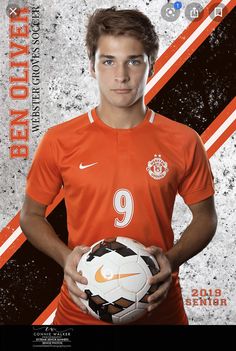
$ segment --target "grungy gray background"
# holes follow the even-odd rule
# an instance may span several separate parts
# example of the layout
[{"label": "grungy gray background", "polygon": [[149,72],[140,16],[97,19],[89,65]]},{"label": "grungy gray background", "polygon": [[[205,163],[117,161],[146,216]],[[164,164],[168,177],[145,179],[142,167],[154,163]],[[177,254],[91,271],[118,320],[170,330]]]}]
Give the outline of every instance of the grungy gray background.
[{"label": "grungy gray background", "polygon": [[[0,14],[1,38],[0,54],[1,86],[0,104],[1,122],[0,195],[0,231],[17,213],[21,207],[23,199],[26,177],[35,150],[41,137],[48,127],[70,119],[81,114],[97,104],[98,98],[96,83],[89,75],[87,58],[84,41],[87,16],[98,7],[109,7],[115,5],[121,8],[136,8],[147,14],[155,25],[160,37],[160,46],[159,57],[178,36],[179,36],[189,23],[182,12],[178,20],[173,23],[164,21],[160,14],[161,7],[168,1],[160,0],[115,0],[85,1],[59,0],[11,1],[21,5],[40,6],[40,47],[41,103],[40,130],[30,134],[30,156],[28,160],[9,160],[9,118],[8,113],[9,107],[21,108],[21,104],[17,101],[14,107],[8,97],[9,73],[9,55],[8,20],[4,11],[10,1],[1,0]],[[215,154],[210,161],[215,180],[216,194],[216,204],[219,222],[217,232],[211,243],[199,254],[184,264],[180,270],[180,276],[184,299],[192,299],[192,289],[221,289],[223,298],[227,299],[227,306],[185,306],[191,324],[199,325],[208,324],[221,324],[225,325],[236,324],[236,257],[235,253],[236,241],[235,235],[236,230],[234,206],[235,202],[235,194],[234,173],[236,168],[235,157],[235,134],[229,138]],[[173,224],[176,240],[191,220],[190,212],[180,197],[177,197],[174,211]],[[210,1],[198,0],[202,6],[206,6]],[[189,4],[189,0],[182,0],[183,5]]]}]

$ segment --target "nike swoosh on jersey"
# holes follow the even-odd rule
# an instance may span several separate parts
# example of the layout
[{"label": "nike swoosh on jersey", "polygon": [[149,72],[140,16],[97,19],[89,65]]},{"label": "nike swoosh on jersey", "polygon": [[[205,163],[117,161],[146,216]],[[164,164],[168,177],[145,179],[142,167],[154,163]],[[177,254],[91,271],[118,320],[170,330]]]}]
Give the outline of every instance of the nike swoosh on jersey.
[{"label": "nike swoosh on jersey", "polygon": [[95,163],[84,165],[81,163],[80,162],[79,168],[82,169],[80,170],[85,169],[92,166],[96,165],[98,162],[95,162]]},{"label": "nike swoosh on jersey", "polygon": [[124,278],[140,274],[141,273],[135,273],[119,274],[114,274],[113,276],[105,278],[101,271],[103,266],[102,266],[96,271],[95,276],[95,280],[100,283],[104,283],[109,281]]}]

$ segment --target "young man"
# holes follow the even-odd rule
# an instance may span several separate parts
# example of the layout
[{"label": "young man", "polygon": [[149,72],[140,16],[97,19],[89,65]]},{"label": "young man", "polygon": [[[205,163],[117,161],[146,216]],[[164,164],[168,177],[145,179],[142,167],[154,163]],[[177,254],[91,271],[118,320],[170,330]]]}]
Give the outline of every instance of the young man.
[{"label": "young man", "polygon": [[[97,10],[89,19],[86,41],[90,63],[91,74],[98,82],[100,97],[99,105],[83,115],[49,129],[38,147],[27,181],[26,195],[21,214],[21,227],[30,242],[61,265],[64,270],[64,278],[54,324],[108,324],[89,316],[82,301],[88,297],[76,286],[76,281],[86,284],[87,280],[75,270],[81,257],[93,243],[107,237],[125,236],[133,238],[141,242],[155,255],[160,267],[160,272],[151,278],[150,284],[158,284],[158,288],[148,299],[148,314],[135,324],[189,324],[184,309],[178,277],[178,269],[181,264],[202,250],[209,242],[215,233],[217,220],[213,198],[214,190],[210,166],[202,143],[196,132],[190,128],[153,112],[144,104],[144,90],[148,77],[151,76],[158,49],[158,38],[150,21],[145,15],[135,10],[118,10],[114,8]],[[45,218],[45,211],[62,186],[64,187],[69,236],[68,247],[61,241]],[[182,196],[192,213],[192,220],[177,243],[173,245],[174,236],[171,226],[171,221],[174,203],[177,192]]]}]

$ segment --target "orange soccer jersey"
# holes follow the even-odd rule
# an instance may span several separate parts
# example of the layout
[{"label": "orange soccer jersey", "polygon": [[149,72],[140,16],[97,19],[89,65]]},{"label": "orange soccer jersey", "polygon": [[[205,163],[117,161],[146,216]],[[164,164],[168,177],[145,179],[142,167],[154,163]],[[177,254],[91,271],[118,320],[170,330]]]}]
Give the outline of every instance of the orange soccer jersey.
[{"label": "orange soccer jersey", "polygon": [[[171,222],[176,193],[180,194],[188,206],[214,195],[213,179],[209,163],[201,139],[193,129],[169,119],[148,109],[144,119],[139,125],[129,129],[114,129],[103,123],[98,117],[94,108],[90,112],[49,129],[43,138],[36,152],[27,180],[26,193],[36,201],[46,205],[50,204],[62,186],[64,187],[65,201],[67,212],[67,223],[69,235],[68,242],[70,248],[83,244],[90,246],[95,242],[106,237],[125,236],[136,239],[146,246],[155,245],[166,251],[172,247],[174,238]],[[150,324],[185,324],[186,320],[177,271],[173,276],[173,282],[167,297],[150,317],[145,317],[137,323]],[[60,299],[54,323],[59,324],[107,324],[81,312],[70,298],[64,282],[61,291]]]}]

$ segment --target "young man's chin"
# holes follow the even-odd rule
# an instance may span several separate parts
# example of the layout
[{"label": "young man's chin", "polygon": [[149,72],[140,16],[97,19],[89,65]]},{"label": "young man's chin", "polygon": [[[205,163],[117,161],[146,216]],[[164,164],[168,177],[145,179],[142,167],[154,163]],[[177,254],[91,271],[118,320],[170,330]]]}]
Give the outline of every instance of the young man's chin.
[{"label": "young man's chin", "polygon": [[134,105],[138,102],[139,99],[127,99],[123,98],[125,99],[119,99],[121,100],[115,99],[110,100],[110,104],[115,107],[120,108],[126,108],[130,107]]},{"label": "young man's chin", "polygon": [[122,109],[128,108],[134,105],[136,103],[134,102],[130,103],[116,103],[112,104],[113,107],[120,108],[124,108]]}]

